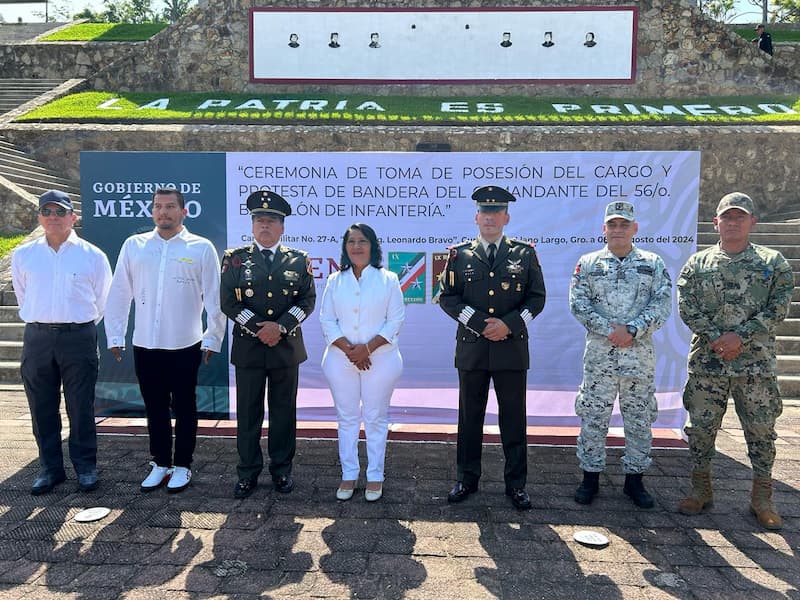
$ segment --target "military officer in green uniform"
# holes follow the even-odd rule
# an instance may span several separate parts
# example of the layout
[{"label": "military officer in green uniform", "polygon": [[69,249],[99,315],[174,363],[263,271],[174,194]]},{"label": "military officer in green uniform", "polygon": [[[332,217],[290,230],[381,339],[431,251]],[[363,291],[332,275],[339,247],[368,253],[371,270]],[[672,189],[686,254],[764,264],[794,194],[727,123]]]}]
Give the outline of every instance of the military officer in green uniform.
[{"label": "military officer in green uniform", "polygon": [[503,229],[509,223],[508,203],[517,200],[509,191],[496,186],[486,186],[476,190],[471,197],[477,202],[476,222],[480,234],[477,239],[452,247],[442,278],[440,305],[447,314],[458,322],[455,361],[459,379],[459,410],[457,452],[457,482],[448,495],[448,503],[461,502],[477,489],[480,476],[483,427],[490,382],[493,382],[499,406],[499,424],[506,463],[504,473],[505,491],[517,509],[530,509],[531,503],[525,488],[527,475],[526,386],[529,357],[527,325],[544,309],[545,287],[537,254],[531,245],[504,236]]},{"label": "military officer in green uniform", "polygon": [[691,256],[681,271],[677,284],[680,316],[693,333],[688,362],[689,376],[683,392],[683,403],[691,419],[685,430],[688,437],[692,466],[690,495],[679,502],[678,510],[685,515],[696,515],[713,505],[711,465],[715,450],[715,441],[731,396],[741,424],[753,470],[750,510],[764,528],[774,530],[782,528],[782,520],[773,501],[772,471],[776,453],[776,421],[783,407],[777,380],[776,329],[788,314],[794,288],[794,279],[791,266],[779,251],[750,242],[750,234],[757,221],[754,201],[744,193],[734,192],[724,196],[719,202],[713,222],[719,237],[718,243]]},{"label": "military officer in green uniform", "polygon": [[234,323],[232,339],[231,361],[235,368],[237,424],[238,480],[234,492],[235,498],[245,498],[254,491],[264,462],[260,443],[261,429],[264,418],[264,395],[267,388],[269,430],[268,438],[269,469],[276,491],[290,493],[295,485],[291,473],[296,443],[296,400],[299,364],[307,359],[300,324],[312,313],[315,303],[315,288],[306,253],[280,244],[280,239],[284,231],[284,218],[291,214],[291,207],[280,195],[269,191],[257,191],[247,198],[247,207],[252,219],[254,242],[248,245],[226,251],[222,262],[221,291],[221,309]]}]

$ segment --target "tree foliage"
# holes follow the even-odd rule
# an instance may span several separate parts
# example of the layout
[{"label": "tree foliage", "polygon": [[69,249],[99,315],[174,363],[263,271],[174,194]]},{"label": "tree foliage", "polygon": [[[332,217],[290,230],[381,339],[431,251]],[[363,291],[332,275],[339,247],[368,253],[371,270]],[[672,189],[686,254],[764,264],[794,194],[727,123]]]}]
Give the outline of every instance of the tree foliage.
[{"label": "tree foliage", "polygon": [[800,0],[772,0],[777,9],[779,20],[786,22],[800,23]]},{"label": "tree foliage", "polygon": [[108,22],[135,23],[135,24],[144,23],[167,22],[174,23],[190,11],[193,0],[163,0],[162,7],[153,7],[153,0],[102,0],[105,8],[103,12],[104,20]]},{"label": "tree foliage", "polygon": [[71,20],[70,15],[71,12],[69,4],[64,0],[50,0],[46,7],[46,11],[38,10],[32,11],[32,15],[38,18],[46,18],[47,22],[66,21]]},{"label": "tree foliage", "polygon": [[758,8],[761,9],[762,14],[761,21],[762,23],[766,23],[770,20],[769,17],[769,0],[748,0],[749,4]]},{"label": "tree foliage", "polygon": [[164,0],[165,6],[162,13],[163,20],[173,24],[188,13],[191,7],[192,0]]},{"label": "tree foliage", "polygon": [[736,16],[734,10],[735,0],[700,0],[699,5],[702,12],[717,21],[722,22],[728,22]]}]

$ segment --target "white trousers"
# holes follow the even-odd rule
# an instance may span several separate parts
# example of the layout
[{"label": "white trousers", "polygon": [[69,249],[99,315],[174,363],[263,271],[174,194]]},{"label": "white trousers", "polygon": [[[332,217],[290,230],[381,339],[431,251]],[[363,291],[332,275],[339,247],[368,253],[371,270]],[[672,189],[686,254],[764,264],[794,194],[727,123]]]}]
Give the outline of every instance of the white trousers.
[{"label": "white trousers", "polygon": [[403,361],[398,348],[385,346],[372,353],[370,370],[359,371],[339,348],[328,345],[322,360],[322,369],[329,383],[337,413],[339,454],[343,480],[355,480],[359,478],[360,468],[358,453],[358,442],[360,426],[363,417],[367,448],[367,482],[382,482],[384,478],[384,464],[388,427],[388,411],[394,386],[402,371]]}]

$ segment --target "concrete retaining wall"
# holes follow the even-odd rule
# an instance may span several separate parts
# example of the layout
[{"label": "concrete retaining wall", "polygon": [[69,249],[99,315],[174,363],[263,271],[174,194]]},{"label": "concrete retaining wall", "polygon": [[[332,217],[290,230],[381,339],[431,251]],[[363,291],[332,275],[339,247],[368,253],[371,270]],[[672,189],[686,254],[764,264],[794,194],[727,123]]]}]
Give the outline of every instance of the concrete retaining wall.
[{"label": "concrete retaining wall", "polygon": [[675,126],[587,127],[465,127],[239,126],[134,125],[103,126],[84,124],[55,125],[11,124],[4,131],[4,136],[71,178],[79,178],[79,153],[83,150],[123,151],[285,151],[311,152],[320,151],[414,151],[419,142],[448,143],[453,151],[487,152],[570,151],[698,150],[702,152],[700,219],[709,220],[721,195],[734,190],[745,191],[758,202],[762,216],[779,213],[800,202],[800,161],[797,150],[800,146],[800,126],[754,126],[740,127],[718,126],[679,127]]},{"label": "concrete retaining wall", "polygon": [[[639,5],[636,84],[621,85],[486,84],[476,85],[359,85],[325,86],[345,93],[449,95],[472,94],[554,96],[674,97],[700,95],[734,95],[768,93],[795,93],[800,91],[800,74],[796,60],[783,61],[780,51],[774,59],[723,25],[703,17],[697,8],[683,0],[583,0],[579,3],[548,0],[507,0],[503,6]],[[178,23],[146,42],[141,50],[92,77],[91,85],[97,90],[262,92],[289,91],[321,91],[321,85],[274,85],[249,83],[249,30],[248,11],[251,6],[265,4],[249,0],[207,0],[201,9],[196,9]],[[340,0],[272,0],[268,5],[317,8],[340,6]],[[403,0],[391,3],[392,7],[426,7],[443,6],[438,0]],[[347,7],[377,7],[372,0],[354,0]]]},{"label": "concrete retaining wall", "polygon": [[143,46],[143,42],[42,42],[32,43],[0,44],[0,78],[61,79],[85,78],[106,67],[113,62],[130,53],[134,48]]}]

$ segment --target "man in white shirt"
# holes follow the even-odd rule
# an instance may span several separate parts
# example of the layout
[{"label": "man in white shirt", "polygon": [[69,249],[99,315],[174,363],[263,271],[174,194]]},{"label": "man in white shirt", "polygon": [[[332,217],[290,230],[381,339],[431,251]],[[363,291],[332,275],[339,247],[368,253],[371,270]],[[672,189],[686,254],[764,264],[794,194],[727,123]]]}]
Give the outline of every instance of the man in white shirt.
[{"label": "man in white shirt", "polygon": [[100,249],[77,236],[73,229],[76,220],[71,199],[66,193],[52,190],[40,196],[38,221],[45,236],[17,247],[12,257],[12,278],[20,309],[20,317],[26,322],[21,363],[21,373],[31,413],[33,432],[38,446],[41,470],[34,481],[31,492],[34,496],[46,493],[65,480],[61,439],[60,392],[62,387],[70,425],[69,454],[82,492],[98,488],[96,465],[96,433],[94,417],[95,386],[98,372],[98,359],[96,323],[102,320],[111,279],[109,260]]},{"label": "man in white shirt", "polygon": [[[110,291],[105,325],[109,348],[119,362],[124,347],[131,301],[136,302],[133,343],[135,369],[147,415],[152,469],[141,485],[141,492],[152,491],[166,483],[168,492],[180,492],[189,486],[192,474],[190,469],[196,442],[197,421],[196,388],[201,358],[207,364],[211,355],[220,351],[226,323],[219,302],[219,257],[213,245],[208,239],[190,233],[182,224],[187,213],[183,193],[171,188],[160,188],[153,195],[152,214],[156,228],[152,231],[128,237],[121,248]],[[175,444],[173,459],[171,409],[175,415]],[[203,308],[207,317],[207,330],[202,330]]]}]

